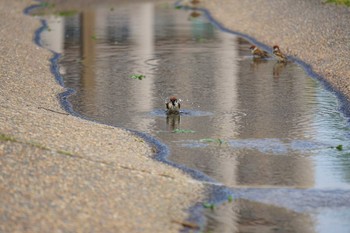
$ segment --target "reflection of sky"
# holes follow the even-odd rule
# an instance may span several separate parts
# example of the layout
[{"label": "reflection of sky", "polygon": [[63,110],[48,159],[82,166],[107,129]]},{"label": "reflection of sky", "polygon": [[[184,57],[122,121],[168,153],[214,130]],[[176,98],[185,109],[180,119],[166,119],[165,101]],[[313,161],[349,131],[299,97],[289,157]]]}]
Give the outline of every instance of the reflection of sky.
[{"label": "reflection of sky", "polygon": [[350,230],[350,209],[348,208],[338,208],[334,209],[330,209],[320,210],[318,214],[315,215],[315,221],[317,222],[316,226],[317,226],[316,230],[320,233],[341,232],[349,232]]},{"label": "reflection of sky", "polygon": [[318,110],[315,115],[315,120],[314,122],[316,134],[315,137],[318,141],[323,141],[336,143],[340,144],[344,143],[344,137],[350,136],[345,132],[348,132],[349,128],[347,125],[346,119],[339,111],[339,104],[337,98],[331,93],[326,91],[321,88],[316,88],[317,92],[316,93],[316,103],[318,107]]},{"label": "reflection of sky", "polygon": [[345,158],[348,158],[349,144],[349,128],[345,117],[338,111],[339,105],[337,98],[332,94],[320,88],[317,88],[316,97],[318,108],[319,109],[315,115],[314,122],[315,135],[314,136],[315,140],[319,141],[334,147],[338,145],[343,145],[344,151],[338,151],[334,149],[320,151],[317,156],[313,157],[315,168],[316,186],[324,188],[339,188],[350,187],[349,184],[350,181],[348,175],[350,172],[350,160]]}]

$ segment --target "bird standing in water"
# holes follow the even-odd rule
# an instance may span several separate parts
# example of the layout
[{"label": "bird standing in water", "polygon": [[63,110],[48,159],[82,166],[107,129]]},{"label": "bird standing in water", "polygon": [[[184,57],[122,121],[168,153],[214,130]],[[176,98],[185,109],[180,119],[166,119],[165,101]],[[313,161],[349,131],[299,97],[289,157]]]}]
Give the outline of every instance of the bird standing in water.
[{"label": "bird standing in water", "polygon": [[167,113],[168,115],[173,114],[179,114],[180,112],[180,104],[179,100],[176,97],[172,96],[174,97],[170,97],[169,101],[166,102]]},{"label": "bird standing in water", "polygon": [[269,57],[269,56],[268,52],[265,51],[260,49],[254,45],[253,44],[250,48],[251,52],[254,57],[265,58]]},{"label": "bird standing in water", "polygon": [[277,62],[285,63],[287,62],[287,58],[280,50],[279,46],[278,45],[274,45],[276,46],[273,46],[273,53],[277,59],[279,61]]}]

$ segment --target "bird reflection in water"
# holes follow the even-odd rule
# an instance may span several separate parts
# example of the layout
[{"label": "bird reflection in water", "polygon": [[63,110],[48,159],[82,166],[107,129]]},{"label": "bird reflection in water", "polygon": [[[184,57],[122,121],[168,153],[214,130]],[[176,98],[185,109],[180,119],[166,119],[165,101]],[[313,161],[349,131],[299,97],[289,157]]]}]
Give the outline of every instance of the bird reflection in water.
[{"label": "bird reflection in water", "polygon": [[250,62],[251,69],[255,72],[257,72],[259,68],[260,65],[268,62],[268,60],[260,58],[261,57],[253,57],[252,60],[251,64]]},{"label": "bird reflection in water", "polygon": [[167,130],[170,131],[174,131],[176,129],[180,128],[180,114],[169,114],[171,115],[167,115],[166,121],[167,125]]},{"label": "bird reflection in water", "polygon": [[276,79],[280,78],[281,73],[282,73],[286,66],[286,63],[277,62],[273,67],[273,78],[277,78]]},{"label": "bird reflection in water", "polygon": [[197,18],[201,16],[201,13],[197,12],[199,11],[194,10],[189,14],[188,19],[189,20]]}]

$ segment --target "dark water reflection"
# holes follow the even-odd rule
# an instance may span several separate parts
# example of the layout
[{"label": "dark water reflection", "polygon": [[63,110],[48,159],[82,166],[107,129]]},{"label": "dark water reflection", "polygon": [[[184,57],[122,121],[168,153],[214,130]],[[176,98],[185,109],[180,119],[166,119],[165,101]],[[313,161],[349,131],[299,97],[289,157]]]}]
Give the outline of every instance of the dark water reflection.
[{"label": "dark water reflection", "polygon": [[[171,160],[203,172],[223,184],[242,194],[230,204],[221,205],[214,213],[208,211],[209,228],[217,232],[324,232],[337,222],[336,232],[347,232],[350,228],[349,188],[350,176],[349,129],[344,116],[338,112],[338,102],[334,95],[324,90],[319,83],[305,74],[301,67],[291,63],[286,65],[278,64],[272,59],[264,61],[253,59],[250,55],[248,42],[233,35],[219,31],[204,17],[190,11],[176,10],[169,4],[142,3],[135,5],[120,5],[113,7],[101,7],[66,18],[54,17],[48,18],[49,30],[43,34],[43,41],[48,47],[63,54],[60,64],[65,85],[78,91],[69,99],[75,111],[103,123],[139,130],[155,136],[171,148]],[[173,94],[182,99],[183,112],[180,116],[166,117],[164,110],[164,100]],[[330,202],[339,189],[345,191],[340,195],[341,205],[318,206],[325,202]],[[299,210],[295,201],[299,198],[313,204],[311,209]],[[267,190],[278,190],[288,188],[284,193],[283,204],[274,200],[275,193]],[[316,191],[320,198],[308,198],[302,193],[304,189]],[[142,80],[135,80],[128,77],[133,74],[143,74],[147,77]],[[175,129],[192,130],[187,133],[173,133]],[[333,147],[343,144],[344,150],[338,151]],[[240,192],[240,188],[249,188],[250,192]],[[336,214],[340,211],[344,214],[340,217]]]}]

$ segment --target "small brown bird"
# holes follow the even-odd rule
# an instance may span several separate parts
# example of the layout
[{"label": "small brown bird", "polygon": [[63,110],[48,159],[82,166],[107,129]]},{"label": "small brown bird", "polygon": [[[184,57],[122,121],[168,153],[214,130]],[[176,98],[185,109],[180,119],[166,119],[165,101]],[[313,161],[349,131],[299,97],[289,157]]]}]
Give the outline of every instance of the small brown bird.
[{"label": "small brown bird", "polygon": [[270,56],[269,55],[268,52],[265,51],[260,49],[254,45],[253,44],[250,48],[251,52],[254,57],[266,58]]},{"label": "small brown bird", "polygon": [[175,97],[173,96],[172,98],[171,96],[168,102],[166,102],[167,113],[168,115],[173,114],[179,114],[180,112],[180,104],[179,100]]},{"label": "small brown bird", "polygon": [[278,45],[274,45],[276,46],[273,46],[273,53],[278,61],[278,62],[285,63],[287,62],[287,58],[280,50],[279,46]]},{"label": "small brown bird", "polygon": [[201,3],[200,2],[200,0],[192,0],[190,3],[194,5]]}]

